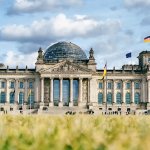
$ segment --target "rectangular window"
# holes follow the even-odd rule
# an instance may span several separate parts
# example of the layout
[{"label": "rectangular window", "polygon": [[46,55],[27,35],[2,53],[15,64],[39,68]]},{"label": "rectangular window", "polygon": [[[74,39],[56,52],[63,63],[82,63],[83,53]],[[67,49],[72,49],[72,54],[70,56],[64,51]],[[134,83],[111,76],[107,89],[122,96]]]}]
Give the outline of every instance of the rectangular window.
[{"label": "rectangular window", "polygon": [[135,84],[135,89],[139,89],[140,87],[140,85],[137,81]]},{"label": "rectangular window", "polygon": [[20,82],[20,89],[22,89],[24,87],[23,82]]},{"label": "rectangular window", "polygon": [[117,83],[117,89],[121,89],[121,83],[119,83],[121,82]]},{"label": "rectangular window", "polygon": [[108,83],[108,89],[112,89],[112,84],[110,83]]},{"label": "rectangular window", "polygon": [[1,88],[5,88],[5,82],[1,82]]},{"label": "rectangular window", "polygon": [[10,88],[14,88],[14,82],[10,82]]},{"label": "rectangular window", "polygon": [[130,83],[126,83],[126,89],[130,89],[131,88],[131,84]]},{"label": "rectangular window", "polygon": [[99,85],[99,89],[102,89],[103,87],[103,85],[100,81]]},{"label": "rectangular window", "polygon": [[33,82],[29,82],[29,88],[33,88]]}]

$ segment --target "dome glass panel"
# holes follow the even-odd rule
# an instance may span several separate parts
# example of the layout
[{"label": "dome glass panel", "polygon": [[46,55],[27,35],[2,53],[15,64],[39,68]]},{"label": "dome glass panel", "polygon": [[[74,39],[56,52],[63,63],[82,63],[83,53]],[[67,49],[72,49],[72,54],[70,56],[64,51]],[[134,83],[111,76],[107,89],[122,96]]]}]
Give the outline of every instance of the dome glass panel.
[{"label": "dome glass panel", "polygon": [[78,46],[70,42],[71,43],[67,42],[59,42],[55,44],[47,48],[47,49],[44,55],[44,60],[47,61],[60,60],[69,59],[78,61],[78,60],[80,61],[87,60],[87,57],[84,51]]}]

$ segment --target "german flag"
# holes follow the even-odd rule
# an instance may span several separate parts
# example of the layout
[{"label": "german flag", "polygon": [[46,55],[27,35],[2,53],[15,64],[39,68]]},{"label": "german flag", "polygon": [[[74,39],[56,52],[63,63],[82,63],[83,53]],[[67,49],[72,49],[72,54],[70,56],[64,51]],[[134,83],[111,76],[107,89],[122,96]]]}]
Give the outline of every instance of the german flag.
[{"label": "german flag", "polygon": [[103,73],[102,80],[104,79],[104,78],[107,74],[107,64],[105,64]]},{"label": "german flag", "polygon": [[148,36],[144,38],[144,42],[150,42],[150,36]]}]

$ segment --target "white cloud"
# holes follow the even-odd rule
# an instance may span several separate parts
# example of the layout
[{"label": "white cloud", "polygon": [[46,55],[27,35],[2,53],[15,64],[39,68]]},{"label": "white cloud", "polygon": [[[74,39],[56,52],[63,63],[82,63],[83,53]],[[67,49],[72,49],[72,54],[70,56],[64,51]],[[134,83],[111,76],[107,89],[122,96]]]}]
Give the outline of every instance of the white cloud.
[{"label": "white cloud", "polygon": [[15,0],[14,5],[8,10],[8,14],[12,14],[25,13],[31,13],[45,11],[50,11],[63,8],[67,8],[72,6],[76,6],[81,4],[83,0]]},{"label": "white cloud", "polygon": [[108,19],[104,21],[99,21],[89,18],[85,16],[76,16],[73,18],[68,18],[63,14],[62,14],[57,15],[57,16],[47,20],[43,19],[39,21],[34,21],[31,25],[27,26],[23,25],[16,25],[16,24],[5,26],[4,27],[0,29],[0,39],[3,40],[8,41],[27,42],[40,43],[48,41],[48,42],[52,42],[64,39],[66,40],[70,40],[74,38],[88,38],[95,37],[103,35],[107,35],[116,34],[121,28],[121,24],[119,20],[114,20]]},{"label": "white cloud", "polygon": [[150,0],[124,0],[126,7],[131,8],[136,8],[134,9],[138,8],[142,8],[140,9],[147,7],[149,7],[150,5]]},{"label": "white cloud", "polygon": [[37,52],[30,54],[24,55],[23,53],[23,55],[19,53],[17,53],[13,51],[8,51],[7,53],[6,51],[5,57],[3,61],[4,65],[7,66],[7,65],[11,67],[12,68],[13,68],[19,65],[20,68],[24,68],[23,67],[25,68],[26,65],[32,68],[35,66],[36,59],[37,55]]}]

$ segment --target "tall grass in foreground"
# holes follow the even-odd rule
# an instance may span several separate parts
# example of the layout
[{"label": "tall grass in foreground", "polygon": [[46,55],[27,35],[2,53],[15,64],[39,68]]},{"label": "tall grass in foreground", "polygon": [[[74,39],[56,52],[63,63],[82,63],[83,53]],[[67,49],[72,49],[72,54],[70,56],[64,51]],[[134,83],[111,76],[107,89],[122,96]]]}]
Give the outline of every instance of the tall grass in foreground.
[{"label": "tall grass in foreground", "polygon": [[93,150],[103,150],[107,149],[114,150],[148,150],[150,147],[150,116],[88,116],[84,115],[76,116],[52,116],[46,115],[24,116],[20,116],[2,115],[0,118],[0,149],[5,150],[58,150]]}]

